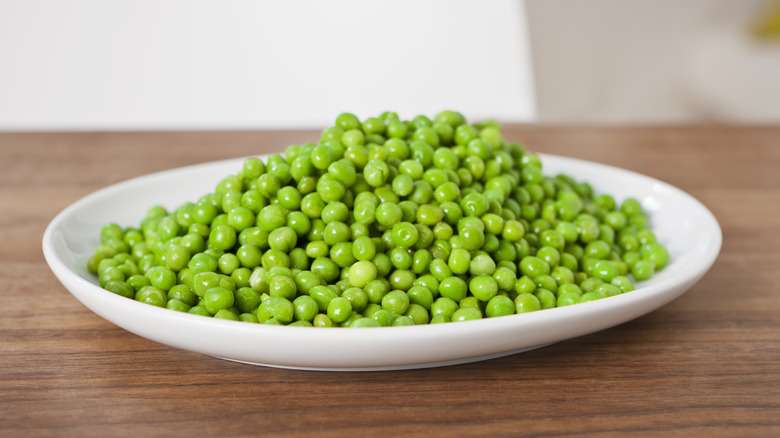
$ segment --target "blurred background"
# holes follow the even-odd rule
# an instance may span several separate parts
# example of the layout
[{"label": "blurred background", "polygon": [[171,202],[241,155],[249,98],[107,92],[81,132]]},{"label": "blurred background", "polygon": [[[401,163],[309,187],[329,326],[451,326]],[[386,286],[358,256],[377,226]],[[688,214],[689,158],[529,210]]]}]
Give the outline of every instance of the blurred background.
[{"label": "blurred background", "polygon": [[455,108],[471,119],[495,118],[503,122],[577,124],[651,124],[706,123],[769,124],[780,123],[780,3],[776,0],[429,0],[327,0],[247,1],[119,0],[0,0],[0,131],[135,130],[321,128],[331,123],[337,114],[347,110],[365,118],[392,109],[405,118]]}]

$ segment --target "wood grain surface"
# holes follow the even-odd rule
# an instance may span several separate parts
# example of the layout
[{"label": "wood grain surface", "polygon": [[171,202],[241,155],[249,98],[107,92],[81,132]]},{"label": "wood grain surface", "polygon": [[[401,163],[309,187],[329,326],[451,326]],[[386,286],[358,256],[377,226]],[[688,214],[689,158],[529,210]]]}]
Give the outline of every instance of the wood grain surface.
[{"label": "wood grain surface", "polygon": [[613,328],[518,355],[465,365],[408,371],[348,373],[294,371],[238,364],[167,347],[124,331],[93,314],[67,292],[48,269],[40,249],[45,226],[66,206],[95,190],[132,177],[189,164],[283,150],[287,145],[316,140],[316,132],[201,132],[0,134],[0,298],[0,437],[216,436],[567,436],[780,436],[780,127],[669,126],[663,127],[601,127],[513,126],[504,135],[534,151],[582,158],[614,165],[664,180],[692,194],[712,210],[724,232],[723,250],[711,271],[685,295],[656,311]]}]

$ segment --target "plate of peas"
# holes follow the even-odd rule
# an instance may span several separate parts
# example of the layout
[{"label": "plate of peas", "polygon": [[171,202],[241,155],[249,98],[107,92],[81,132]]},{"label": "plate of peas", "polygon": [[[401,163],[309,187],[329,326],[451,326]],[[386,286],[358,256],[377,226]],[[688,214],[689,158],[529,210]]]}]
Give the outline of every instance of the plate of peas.
[{"label": "plate of peas", "polygon": [[350,113],[339,114],[317,143],[291,145],[279,153],[230,159],[169,170],[132,179],[94,192],[65,209],[50,223],[43,236],[43,252],[52,271],[73,296],[102,318],[135,334],[166,345],[232,361],[292,369],[354,371],[406,369],[459,364],[514,354],[615,326],[655,310],[680,296],[705,275],[717,258],[722,242],[721,228],[709,209],[688,194],[657,179],[602,164],[533,152],[522,145],[505,140],[497,122],[470,123],[458,111],[444,111],[430,117],[421,115],[405,121],[392,111],[362,120]]}]

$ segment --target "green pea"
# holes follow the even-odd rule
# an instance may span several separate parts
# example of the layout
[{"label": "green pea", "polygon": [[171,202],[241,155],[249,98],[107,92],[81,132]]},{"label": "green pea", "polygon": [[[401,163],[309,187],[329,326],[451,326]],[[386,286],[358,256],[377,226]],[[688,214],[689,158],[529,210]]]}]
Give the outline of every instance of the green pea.
[{"label": "green pea", "polygon": [[485,310],[485,315],[488,317],[494,317],[510,315],[515,313],[515,304],[509,297],[502,295],[496,295],[488,301]]},{"label": "green pea", "polygon": [[348,241],[343,242],[337,242],[331,247],[329,255],[331,260],[340,268],[347,268],[353,264],[356,260],[353,255],[352,243]]},{"label": "green pea", "polygon": [[236,269],[240,266],[240,262],[237,255],[232,253],[224,253],[217,259],[217,263],[219,271],[223,274],[230,275]]},{"label": "green pea", "polygon": [[193,305],[187,313],[199,315],[208,317],[212,317],[213,315],[206,310],[204,306],[198,305],[194,306]]},{"label": "green pea", "polygon": [[391,326],[395,318],[391,312],[383,309],[375,312],[370,315],[370,318],[374,320],[378,325],[384,327]]},{"label": "green pea", "polygon": [[347,206],[342,202],[338,201],[334,201],[327,204],[323,209],[321,215],[322,220],[327,224],[335,221],[344,222],[348,219],[349,215],[349,210]]},{"label": "green pea", "polygon": [[248,287],[243,287],[236,290],[234,304],[240,312],[245,313],[253,312],[259,305],[261,301],[259,293]]},{"label": "green pea", "polygon": [[472,251],[482,248],[486,240],[483,228],[467,226],[460,230],[459,235],[460,241],[464,249]]},{"label": "green pea", "polygon": [[604,283],[604,281],[598,278],[594,277],[589,277],[580,282],[580,287],[583,292],[588,292],[596,290],[600,285]]},{"label": "green pea", "polygon": [[270,249],[264,253],[262,257],[261,265],[266,268],[269,269],[275,266],[290,266],[290,260],[289,255],[281,251],[273,249]]},{"label": "green pea", "polygon": [[[417,274],[423,274],[429,272],[429,267],[433,259],[431,252],[426,249],[420,249],[415,251],[413,255],[412,266],[412,270]],[[418,239],[419,244],[423,239]]]},{"label": "green pea", "polygon": [[186,313],[190,310],[192,306],[188,305],[180,300],[175,298],[173,299],[169,299],[165,307],[170,310],[178,311]]},{"label": "green pea", "polygon": [[126,298],[134,298],[136,293],[134,288],[127,283],[123,281],[109,281],[102,287],[105,289],[118,295],[122,296]]},{"label": "green pea", "polygon": [[488,200],[482,193],[472,192],[463,197],[460,203],[460,206],[466,216],[481,216],[488,212],[489,204]]},{"label": "green pea", "polygon": [[548,275],[550,272],[550,267],[548,263],[541,259],[537,257],[532,256],[528,256],[521,259],[519,267],[521,272],[525,275],[532,277],[539,275]]},{"label": "green pea", "polygon": [[144,275],[137,274],[129,277],[125,283],[132,287],[134,291],[137,291],[143,287],[151,285],[149,279]]},{"label": "green pea", "polygon": [[348,327],[355,328],[379,327],[381,327],[380,323],[374,319],[369,317],[362,317],[364,318],[359,318],[352,322]]},{"label": "green pea", "polygon": [[249,323],[258,323],[257,317],[252,313],[242,313],[238,315],[238,320]]},{"label": "green pea", "polygon": [[498,293],[498,287],[497,283],[493,277],[486,275],[481,275],[472,278],[469,284],[469,290],[473,296],[484,302],[488,301]]},{"label": "green pea", "polygon": [[235,284],[236,288],[249,287],[250,283],[249,282],[252,272],[249,268],[242,267],[233,271],[230,275],[230,277]]},{"label": "green pea", "polygon": [[518,314],[541,310],[542,305],[538,297],[532,294],[528,293],[521,293],[515,298],[514,302],[515,306],[515,310]]},{"label": "green pea", "polygon": [[412,253],[409,249],[400,247],[396,247],[391,250],[389,255],[392,263],[395,268],[400,269],[407,269],[411,268],[413,261],[413,257]]},{"label": "green pea", "polygon": [[345,242],[349,240],[351,234],[349,226],[343,222],[331,222],[324,227],[322,238],[327,244],[332,246],[340,242]]},{"label": "green pea", "polygon": [[356,202],[354,206],[353,215],[355,222],[370,225],[376,221],[376,213],[377,209],[376,205],[370,202]]},{"label": "green pea", "polygon": [[340,271],[338,266],[335,262],[328,258],[322,257],[317,257],[312,263],[311,268],[311,272],[315,273],[317,276],[326,282],[330,282],[335,280],[338,276]]},{"label": "green pea", "polygon": [[458,277],[449,277],[440,281],[439,288],[439,293],[441,297],[449,298],[455,302],[459,302],[465,298],[469,290],[466,282],[462,279]]},{"label": "green pea", "polygon": [[345,130],[341,140],[343,144],[347,147],[357,145],[363,145],[366,141],[366,137],[363,131],[356,129]]},{"label": "green pea", "polygon": [[377,222],[387,228],[390,228],[401,221],[403,217],[403,211],[397,204],[389,202],[383,202],[377,208],[376,206],[375,217]]},{"label": "green pea", "polygon": [[635,290],[634,284],[628,277],[624,276],[615,276],[611,281],[611,283],[621,289],[622,292],[629,292]]},{"label": "green pea", "polygon": [[432,304],[434,299],[433,294],[429,288],[422,286],[412,286],[407,293],[410,303],[419,305],[426,309],[431,309]]},{"label": "green pea", "polygon": [[397,289],[386,294],[382,298],[382,308],[392,313],[403,314],[409,307],[409,296],[404,292]]},{"label": "green pea", "polygon": [[460,308],[453,312],[450,318],[451,322],[461,322],[465,321],[482,319],[482,314],[479,308],[471,307],[466,307],[464,308]]},{"label": "green pea", "polygon": [[297,293],[297,285],[292,277],[278,275],[274,277],[268,282],[269,288],[269,295],[272,297],[282,297],[290,301],[294,300]]},{"label": "green pea", "polygon": [[429,324],[440,324],[450,322],[450,318],[444,315],[438,314],[440,315],[433,315],[430,320]]},{"label": "green pea", "polygon": [[396,323],[399,319],[406,318],[410,319],[413,325],[421,325],[429,323],[429,314],[427,310],[423,306],[413,303],[408,306],[406,313],[402,316],[401,316],[394,321],[394,325],[398,325]]},{"label": "green pea", "polygon": [[261,303],[256,310],[256,315],[258,322],[265,323],[272,319],[280,323],[288,323],[293,321],[295,310],[293,304],[285,298],[281,297],[270,297]]},{"label": "green pea", "polygon": [[555,307],[556,301],[556,297],[554,293],[550,290],[545,288],[537,288],[534,294],[539,300],[541,305],[541,309],[546,309],[550,308]]},{"label": "green pea", "polygon": [[205,308],[212,314],[213,314],[222,309],[227,309],[233,306],[235,301],[234,295],[232,291],[224,287],[218,287],[211,288],[205,291],[202,301]]},{"label": "green pea", "polygon": [[417,223],[424,224],[424,225],[433,226],[439,223],[443,220],[444,216],[444,212],[439,206],[427,204],[422,204],[417,210],[416,215]]},{"label": "green pea", "polygon": [[478,138],[479,134],[478,130],[474,126],[466,124],[462,122],[456,126],[455,130],[454,139],[457,144],[468,144],[472,140]]},{"label": "green pea", "polygon": [[618,274],[617,270],[614,265],[614,264],[609,261],[605,260],[597,260],[594,264],[592,271],[593,276],[602,280],[605,282],[611,282]]},{"label": "green pea", "polygon": [[441,259],[437,258],[431,262],[430,271],[434,277],[440,281],[452,275],[452,271],[450,269],[448,263]]},{"label": "green pea", "polygon": [[393,225],[391,235],[393,244],[398,247],[406,248],[410,248],[416,243],[419,236],[419,233],[416,227],[410,222],[400,222]]},{"label": "green pea", "polygon": [[579,231],[580,235],[579,239],[585,243],[589,243],[595,241],[598,237],[600,231],[597,221],[592,219],[586,219],[578,222]]},{"label": "green pea", "polygon": [[560,254],[560,267],[569,269],[572,273],[578,270],[579,263],[576,257],[569,253],[565,253]]},{"label": "green pea", "polygon": [[391,273],[388,279],[392,288],[399,289],[403,291],[407,291],[413,286],[416,276],[413,272],[409,270],[397,269]]},{"label": "green pea", "polygon": [[593,290],[585,293],[580,296],[578,302],[581,303],[598,300],[604,298],[606,295],[601,291],[597,290]]},{"label": "green pea", "polygon": [[379,253],[371,260],[377,268],[377,278],[383,278],[391,271],[392,267],[392,263],[389,256],[384,253]]},{"label": "green pea", "polygon": [[163,267],[154,267],[145,274],[150,281],[151,285],[163,291],[167,291],[176,284],[176,276],[174,272],[167,268]]},{"label": "green pea", "polygon": [[431,313],[434,317],[438,315],[443,316],[448,320],[449,320],[454,312],[459,309],[458,303],[454,300],[450,298],[442,296],[436,299],[433,303],[431,307]]},{"label": "green pea", "polygon": [[361,260],[354,263],[349,269],[349,282],[354,286],[359,288],[363,287],[376,278],[377,274],[377,268],[371,261],[365,260]]},{"label": "green pea", "polygon": [[134,300],[159,307],[165,307],[167,303],[167,296],[165,292],[153,286],[144,286],[135,293]]},{"label": "green pea", "polygon": [[343,292],[341,296],[348,300],[350,302],[352,310],[356,312],[361,312],[365,309],[368,304],[368,297],[366,293],[360,288],[356,287],[351,287]]},{"label": "green pea", "polygon": [[316,301],[319,307],[320,312],[327,312],[327,307],[331,300],[337,297],[337,294],[331,289],[326,286],[321,286],[313,286],[309,291],[309,295]]},{"label": "green pea", "polygon": [[572,305],[578,303],[580,298],[580,294],[568,292],[558,294],[556,301],[556,307],[562,307]]},{"label": "green pea", "polygon": [[641,250],[643,260],[651,262],[655,265],[655,268],[659,270],[664,268],[669,263],[669,254],[665,247],[653,241],[652,243],[646,244]]},{"label": "green pea", "polygon": [[605,297],[614,296],[624,293],[618,286],[611,284],[605,283],[601,285],[596,289],[597,292],[601,292]]},{"label": "green pea", "polygon": [[329,302],[327,309],[327,314],[330,319],[335,323],[341,323],[348,319],[352,313],[352,309],[351,302],[347,298],[343,297],[336,297]]},{"label": "green pea", "polygon": [[329,255],[330,251],[330,246],[325,242],[321,240],[315,240],[308,243],[305,249],[305,253],[308,257],[313,259],[321,257],[325,257]]},{"label": "green pea", "polygon": [[471,259],[470,253],[467,250],[460,248],[456,248],[451,251],[448,262],[448,267],[452,273],[457,274],[464,274],[469,271]]},{"label": "green pea", "polygon": [[[237,260],[240,264],[240,266],[248,268],[254,268],[258,266],[262,263],[263,252],[257,245],[247,244],[239,247],[236,251],[236,256]],[[238,267],[237,265],[231,272],[235,271]],[[271,249],[279,249],[272,246]]]},{"label": "green pea", "polygon": [[469,273],[473,276],[492,275],[496,268],[496,263],[488,254],[482,253],[474,256],[471,260],[469,264]]},{"label": "green pea", "polygon": [[414,281],[413,286],[420,286],[424,287],[428,289],[432,292],[434,298],[438,296],[438,290],[440,282],[437,278],[430,274],[425,274],[417,277]]},{"label": "green pea", "polygon": [[317,180],[316,187],[317,192],[324,203],[338,201],[342,199],[346,193],[347,188],[341,181],[333,177],[328,174],[324,174]]},{"label": "green pea", "polygon": [[270,232],[268,238],[268,245],[270,248],[285,252],[289,252],[296,246],[298,234],[290,227],[285,226],[274,229]]},{"label": "green pea", "polygon": [[363,170],[363,177],[368,184],[373,187],[379,187],[387,181],[390,175],[390,169],[386,163],[378,159],[370,159]]},{"label": "green pea", "polygon": [[293,302],[293,306],[294,320],[312,322],[319,311],[319,304],[311,296],[305,295],[299,295]]},{"label": "green pea", "polygon": [[179,271],[187,266],[190,260],[190,250],[180,245],[173,244],[168,247],[165,256],[165,262],[168,269],[175,271]]},{"label": "green pea", "polygon": [[644,281],[649,279],[655,272],[656,267],[654,262],[649,260],[639,260],[635,263],[634,263],[631,269],[631,273],[637,281]]},{"label": "green pea", "polygon": [[505,291],[507,292],[513,290],[516,284],[517,278],[514,270],[506,267],[501,266],[496,269],[492,274],[493,278],[496,282],[497,286],[500,291]]},{"label": "green pea", "polygon": [[336,117],[335,123],[337,127],[344,131],[352,130],[357,129],[361,126],[360,120],[354,114],[345,112],[340,114]]}]

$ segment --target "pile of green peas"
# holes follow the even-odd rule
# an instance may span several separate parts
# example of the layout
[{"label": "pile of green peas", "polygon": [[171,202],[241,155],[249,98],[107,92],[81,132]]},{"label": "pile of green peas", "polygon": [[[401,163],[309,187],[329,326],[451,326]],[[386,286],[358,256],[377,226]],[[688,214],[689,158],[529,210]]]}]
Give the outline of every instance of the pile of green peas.
[{"label": "pile of green peas", "polygon": [[253,323],[324,327],[374,327],[445,323],[518,314],[591,301],[632,291],[635,281],[647,280],[669,263],[669,254],[650,229],[647,215],[634,197],[618,202],[608,194],[595,194],[590,185],[566,175],[544,176],[540,158],[517,143],[505,141],[497,122],[468,123],[459,112],[443,111],[432,118],[422,115],[403,121],[393,111],[362,120],[350,113],[341,113],[316,143],[289,146],[284,153],[244,160],[241,170],[217,183],[215,190],[172,211],[153,205],[136,228],[109,223],[100,230],[100,244],[86,264],[105,290],[148,304],[198,315]]}]

